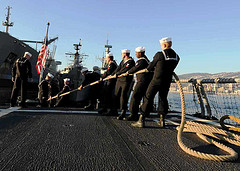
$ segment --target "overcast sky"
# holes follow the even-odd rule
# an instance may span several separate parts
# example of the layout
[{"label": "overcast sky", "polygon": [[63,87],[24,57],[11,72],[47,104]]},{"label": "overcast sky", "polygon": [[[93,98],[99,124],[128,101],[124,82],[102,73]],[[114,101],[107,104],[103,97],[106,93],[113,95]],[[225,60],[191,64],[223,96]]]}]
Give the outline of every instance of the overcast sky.
[{"label": "overcast sky", "polygon": [[[179,74],[198,72],[211,73],[240,71],[240,34],[239,30],[240,26],[240,0],[234,0],[230,1],[222,0],[203,0],[199,1],[193,0],[170,0],[166,1],[160,0],[121,0],[117,1],[111,0],[44,0],[39,1],[27,0],[0,0],[0,21],[5,21],[6,8],[8,5],[12,7],[11,14],[11,19],[14,23],[14,27],[10,28],[10,34],[20,39],[39,40],[43,40],[46,30],[46,25],[48,21],[50,22],[49,37],[52,38],[58,35],[59,39],[56,43],[57,49],[55,58],[63,63],[62,68],[70,62],[64,53],[69,52],[74,52],[73,44],[78,43],[80,38],[82,39],[82,47],[81,52],[90,55],[84,61],[84,65],[90,69],[95,65],[102,65],[96,58],[98,55],[102,57],[104,50],[108,33],[109,39],[109,43],[113,46],[112,51],[118,63],[121,61],[121,49],[127,48],[131,50],[131,54],[136,60],[134,49],[138,46],[146,46],[146,56],[151,60],[157,51],[161,51],[159,43],[160,38],[170,36],[173,40],[173,48],[179,55],[181,59],[176,71]],[[4,27],[0,26],[0,30],[4,31]]]}]

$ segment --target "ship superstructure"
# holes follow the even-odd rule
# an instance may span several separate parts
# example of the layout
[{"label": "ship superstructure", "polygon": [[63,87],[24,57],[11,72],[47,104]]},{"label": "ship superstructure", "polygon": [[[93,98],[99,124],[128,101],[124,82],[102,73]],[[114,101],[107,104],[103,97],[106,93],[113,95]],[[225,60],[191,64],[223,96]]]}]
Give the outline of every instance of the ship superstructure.
[{"label": "ship superstructure", "polygon": [[[11,7],[7,6],[7,12],[6,21],[2,23],[4,24],[2,25],[6,27],[5,32],[0,32],[0,79],[11,79],[11,70],[12,66],[17,59],[23,56],[23,54],[27,51],[31,53],[32,55],[32,59],[31,57],[30,61],[32,65],[32,70],[34,82],[38,82],[38,78],[39,76],[35,68],[37,62],[38,54],[39,54],[38,50],[33,48],[27,44],[25,43],[31,43],[42,44],[45,42],[43,41],[24,40],[20,40],[14,37],[9,34],[9,27],[13,27],[13,22],[10,22],[10,11]],[[49,52],[49,54],[46,64],[47,62],[48,69],[45,70],[50,71],[54,74],[58,71],[56,66],[61,63],[59,62],[55,62],[53,54],[55,54],[56,49],[56,45],[53,50],[53,52]],[[50,44],[59,38],[58,37],[48,40],[48,44]],[[52,69],[48,67],[53,66]]]},{"label": "ship superstructure", "polygon": [[[77,89],[81,84],[85,78],[84,77],[81,73],[81,71],[83,67],[82,62],[83,62],[83,58],[89,56],[84,53],[80,53],[81,47],[82,47],[81,40],[81,38],[78,44],[73,44],[75,51],[75,53],[70,52],[66,53],[65,54],[70,57],[72,57],[74,58],[72,62],[74,62],[73,63],[64,68],[61,72],[60,70],[60,80],[64,79],[65,78],[70,78],[71,82],[71,85],[70,85],[72,89]],[[77,91],[71,94],[71,98],[70,96],[71,101],[76,102],[81,102],[85,100],[88,93],[88,89],[84,89],[86,90],[78,91]]]},{"label": "ship superstructure", "polygon": [[[9,101],[11,91],[12,83],[11,79],[12,75],[11,70],[12,72],[12,66],[18,58],[22,57],[23,56],[25,52],[29,52],[33,55],[32,56],[30,60],[32,67],[33,81],[36,85],[37,84],[39,80],[39,76],[35,67],[38,59],[39,51],[28,45],[27,43],[32,43],[41,44],[45,41],[22,40],[20,40],[13,36],[9,34],[9,27],[13,27],[13,22],[10,21],[10,11],[11,7],[8,6],[7,9],[6,22],[5,20],[2,24],[6,27],[5,32],[0,31],[0,82],[0,86],[3,91],[2,93],[0,89],[0,99],[3,95],[5,101]],[[54,53],[50,51],[49,50],[49,55],[47,59],[46,66],[47,64],[46,71],[46,72],[50,72],[54,74],[57,72],[57,65],[61,63],[60,62],[56,62],[54,58],[54,56],[55,52]],[[48,40],[48,45],[58,39],[57,37],[52,39]],[[56,51],[56,46],[54,50],[55,51]],[[0,103],[2,103],[1,99]],[[33,86],[36,87],[38,86]]]}]

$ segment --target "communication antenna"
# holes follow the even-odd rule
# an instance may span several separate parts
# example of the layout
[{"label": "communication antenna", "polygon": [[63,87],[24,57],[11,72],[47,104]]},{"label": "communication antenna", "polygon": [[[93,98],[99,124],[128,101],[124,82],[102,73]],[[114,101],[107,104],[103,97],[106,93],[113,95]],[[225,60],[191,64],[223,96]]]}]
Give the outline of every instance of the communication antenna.
[{"label": "communication antenna", "polygon": [[105,46],[106,49],[105,50],[106,54],[109,54],[110,51],[111,53],[110,48],[112,48],[112,45],[109,45],[108,42],[108,34],[107,36],[107,44]]},{"label": "communication antenna", "polygon": [[2,25],[6,27],[5,32],[8,33],[9,29],[9,27],[12,27],[14,23],[12,22],[10,22],[10,14],[11,16],[10,11],[11,7],[9,6],[5,9],[7,9],[6,21],[1,23],[3,24]]},{"label": "communication antenna", "polygon": [[[102,64],[102,69],[106,68],[105,57],[106,55],[105,56],[104,51],[102,57],[99,57],[99,55],[95,58],[99,60],[100,60],[100,61]],[[105,47],[105,51],[107,55],[108,54],[112,51],[109,50],[112,48],[112,45],[107,44],[109,43],[108,36],[107,34],[107,41]]]},{"label": "communication antenna", "polygon": [[83,57],[87,56],[85,57],[89,56],[84,53],[80,54],[79,52],[81,48],[82,44],[81,43],[81,38],[78,44],[73,44],[75,51],[75,53],[73,53],[69,52],[64,54],[71,56],[69,57],[74,56],[73,65],[74,67],[78,67],[81,62],[82,64],[83,58]]},{"label": "communication antenna", "polygon": [[[108,34],[107,35],[107,44],[105,45],[105,49],[106,55],[110,53],[111,52],[110,48],[111,50],[112,46],[113,45],[109,45]],[[105,62],[107,61],[104,60],[104,56],[103,54],[102,63],[102,68],[105,68],[106,67],[106,63]]]}]

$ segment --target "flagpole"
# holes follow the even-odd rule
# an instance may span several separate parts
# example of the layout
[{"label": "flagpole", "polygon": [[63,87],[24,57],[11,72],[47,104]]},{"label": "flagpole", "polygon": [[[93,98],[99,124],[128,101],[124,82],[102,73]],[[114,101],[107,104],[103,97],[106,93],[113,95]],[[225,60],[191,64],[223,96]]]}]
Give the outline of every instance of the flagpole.
[{"label": "flagpole", "polygon": [[[49,25],[50,25],[50,22],[47,23],[47,30],[46,30],[46,34],[44,39],[44,43],[47,46],[48,45],[48,30],[49,30]],[[40,76],[39,76],[39,85],[43,78],[42,77],[43,77],[43,73],[44,73],[43,67],[42,70],[41,69]],[[41,66],[42,67],[42,66]]]},{"label": "flagpole", "polygon": [[[47,23],[47,28],[46,33],[42,47],[45,46],[43,45],[47,46],[48,42],[48,33],[50,22]],[[38,84],[39,86],[43,78],[43,75],[44,71],[42,67],[44,66],[40,65],[37,67],[41,67],[40,73],[39,76],[39,82]],[[40,97],[39,98],[40,94],[38,94],[38,95],[38,100]],[[39,53],[41,53],[42,49],[41,47],[41,49]]]}]

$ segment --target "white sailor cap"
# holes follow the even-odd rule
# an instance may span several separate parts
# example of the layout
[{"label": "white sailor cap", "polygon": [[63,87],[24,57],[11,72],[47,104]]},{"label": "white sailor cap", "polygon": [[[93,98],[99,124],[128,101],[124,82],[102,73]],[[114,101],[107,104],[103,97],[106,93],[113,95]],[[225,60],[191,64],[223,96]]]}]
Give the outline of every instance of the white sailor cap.
[{"label": "white sailor cap", "polygon": [[106,53],[106,57],[113,56],[113,54],[112,53],[108,53],[107,55]]},{"label": "white sailor cap", "polygon": [[55,77],[54,76],[53,74],[49,73],[46,75],[49,76],[51,78]]},{"label": "white sailor cap", "polygon": [[81,71],[81,73],[88,71],[88,69],[89,68],[83,67]]},{"label": "white sailor cap", "polygon": [[130,53],[130,50],[126,49],[124,49],[120,51],[122,52],[120,53]]},{"label": "white sailor cap", "polygon": [[28,56],[32,57],[32,54],[30,52],[26,52],[25,51],[24,56],[28,55]]},{"label": "white sailor cap", "polygon": [[69,83],[70,79],[71,78],[67,78],[63,79],[65,83],[66,82],[68,81]]},{"label": "white sailor cap", "polygon": [[145,52],[145,47],[137,47],[135,50],[135,52]]},{"label": "white sailor cap", "polygon": [[172,41],[172,38],[170,37],[165,37],[159,40],[160,42],[160,44],[165,43]]}]

